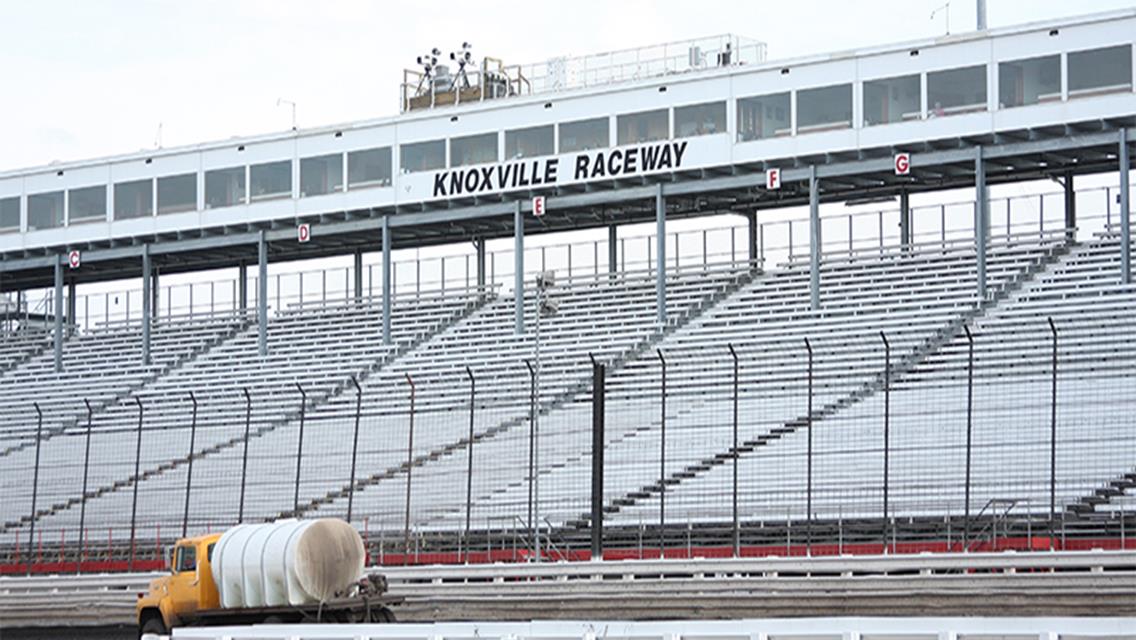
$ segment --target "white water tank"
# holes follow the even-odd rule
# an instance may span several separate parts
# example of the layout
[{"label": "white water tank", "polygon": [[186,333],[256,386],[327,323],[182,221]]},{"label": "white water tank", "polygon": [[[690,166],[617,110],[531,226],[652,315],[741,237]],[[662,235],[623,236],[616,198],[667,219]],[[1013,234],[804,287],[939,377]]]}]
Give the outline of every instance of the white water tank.
[{"label": "white water tank", "polygon": [[212,558],[212,575],[219,592],[222,608],[239,608],[312,604],[327,601],[338,592],[343,592],[362,577],[365,555],[362,539],[352,525],[340,520],[331,518],[314,520],[283,520],[272,523],[239,525],[226,531],[215,545]]}]

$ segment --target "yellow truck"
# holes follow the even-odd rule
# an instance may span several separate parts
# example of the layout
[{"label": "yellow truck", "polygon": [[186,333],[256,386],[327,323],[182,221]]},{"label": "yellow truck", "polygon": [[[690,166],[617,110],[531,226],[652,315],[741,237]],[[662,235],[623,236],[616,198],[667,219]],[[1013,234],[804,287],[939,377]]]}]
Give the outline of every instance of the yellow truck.
[{"label": "yellow truck", "polygon": [[287,520],[267,524],[239,525],[222,533],[180,539],[170,551],[170,574],[153,580],[147,593],[138,595],[136,611],[139,634],[168,634],[174,627],[191,626],[307,622],[394,622],[391,606],[399,600],[385,595],[386,581],[380,574],[363,575],[364,553],[362,541],[355,529],[341,519]]}]

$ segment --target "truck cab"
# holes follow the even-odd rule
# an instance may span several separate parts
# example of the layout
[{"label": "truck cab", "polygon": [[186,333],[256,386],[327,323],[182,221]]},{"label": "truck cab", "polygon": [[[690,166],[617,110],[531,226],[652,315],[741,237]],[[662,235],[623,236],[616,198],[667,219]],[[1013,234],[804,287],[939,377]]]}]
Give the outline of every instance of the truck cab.
[{"label": "truck cab", "polygon": [[219,594],[213,579],[211,564],[213,548],[222,534],[211,534],[179,540],[169,552],[170,574],[150,582],[148,593],[138,595],[136,611],[140,634],[166,634],[174,627],[190,623],[199,612],[219,608]]}]

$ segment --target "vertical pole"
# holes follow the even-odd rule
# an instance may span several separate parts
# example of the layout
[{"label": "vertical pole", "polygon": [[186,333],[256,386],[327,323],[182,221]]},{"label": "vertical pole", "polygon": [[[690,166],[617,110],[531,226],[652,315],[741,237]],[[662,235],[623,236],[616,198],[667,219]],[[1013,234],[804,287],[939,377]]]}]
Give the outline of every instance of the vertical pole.
[{"label": "vertical pole", "polygon": [[758,232],[757,215],[756,211],[751,211],[746,214],[747,224],[747,238],[748,258],[749,264],[752,268],[758,262]]},{"label": "vertical pole", "polygon": [[411,497],[413,458],[413,445],[416,391],[414,382],[409,373],[404,373],[405,377],[410,387],[410,397],[408,443],[407,466],[407,474],[405,504],[404,535],[404,565],[409,563],[411,544],[410,535]]},{"label": "vertical pole", "polygon": [[592,357],[593,370],[592,421],[592,450],[591,507],[591,560],[603,560],[603,510],[604,488],[605,420],[605,376],[604,365],[598,362]]},{"label": "vertical pole", "polygon": [[[474,428],[475,424],[475,402],[476,384],[472,369],[466,364],[466,372],[470,382],[468,447],[467,456],[467,472],[465,532],[465,562],[470,563],[470,541],[471,529],[472,495],[473,453],[475,438]],[[483,240],[479,246],[484,247]]]},{"label": "vertical pole", "polygon": [[524,334],[524,220],[522,214],[520,201],[515,202],[514,217],[514,298],[515,334]]},{"label": "vertical pole", "polygon": [[616,274],[618,270],[618,249],[617,226],[614,224],[608,224],[608,239],[607,243],[608,253],[608,271],[610,275]]},{"label": "vertical pole", "polygon": [[239,309],[243,311],[248,308],[247,264],[242,260],[238,266],[238,301]]},{"label": "vertical pole", "polygon": [[362,393],[361,388],[355,376],[351,374],[351,381],[356,390],[356,401],[352,448],[350,471],[350,478],[348,488],[348,503],[346,519],[349,524],[352,521],[353,509],[353,501],[355,490],[358,444],[361,415],[361,409]]},{"label": "vertical pole", "polygon": [[667,392],[666,388],[667,376],[667,365],[662,349],[656,348],[661,367],[660,374],[660,473],[659,496],[660,500],[659,519],[659,536],[660,558],[665,559],[665,512],[666,474],[666,408]]},{"label": "vertical pole", "polygon": [[93,417],[93,410],[88,399],[84,399],[84,403],[87,409],[87,422],[85,438],[82,491],[81,496],[81,504],[79,524],[80,560],[79,570],[81,571],[82,556],[83,546],[86,538],[85,517],[88,487],[90,455]]},{"label": "vertical pole", "polygon": [[190,496],[192,481],[193,464],[195,456],[195,440],[197,423],[198,405],[194,392],[190,390],[189,394],[192,405],[191,433],[189,451],[187,458],[188,462],[183,515],[182,534],[183,539],[187,535],[189,510],[190,504]]},{"label": "vertical pole", "polygon": [[300,419],[297,449],[297,457],[294,487],[294,513],[299,516],[299,491],[301,476],[301,468],[303,452],[304,436],[306,416],[306,393],[301,384],[297,381],[295,385],[301,396],[300,413]]},{"label": "vertical pole", "polygon": [[900,244],[903,251],[910,250],[912,243],[912,237],[911,214],[909,193],[905,189],[900,192]]},{"label": "vertical pole", "polygon": [[821,229],[819,215],[819,182],[816,176],[816,165],[810,166],[809,179],[810,234],[810,306],[812,310],[818,310],[820,306],[820,290]]},{"label": "vertical pole", "polygon": [[964,552],[968,550],[970,529],[971,523],[970,518],[972,470],[972,443],[973,421],[973,376],[974,346],[973,337],[968,325],[963,325],[968,344],[967,377],[966,439],[965,467],[964,508],[964,524],[962,549]]},{"label": "vertical pole", "polygon": [[38,518],[37,509],[38,487],[38,480],[40,464],[42,433],[43,415],[38,403],[36,401],[33,405],[37,414],[36,442],[34,467],[33,474],[33,486],[29,536],[27,558],[28,573],[30,574],[33,555],[33,549],[36,523]]},{"label": "vertical pole", "polygon": [[530,540],[535,546],[536,534],[533,505],[534,503],[535,456],[536,395],[536,372],[530,361],[526,359],[524,362],[529,372],[530,377],[529,442],[528,468],[527,483],[528,494],[527,507],[527,525],[529,529]]},{"label": "vertical pole", "polygon": [[988,227],[989,217],[986,184],[985,168],[982,147],[976,147],[975,166],[975,193],[974,228],[976,247],[977,291],[979,300],[985,300],[987,291],[986,265]]},{"label": "vertical pole", "polygon": [[149,365],[151,361],[151,336],[152,292],[151,285],[152,267],[148,244],[143,244],[142,249],[142,359],[144,365]]},{"label": "vertical pole", "polygon": [[739,420],[739,360],[735,349],[731,342],[727,344],[732,360],[733,367],[732,372],[732,468],[732,553],[735,558],[740,557],[740,526],[738,504],[738,469],[740,453],[738,432]]},{"label": "vertical pole", "polygon": [[56,372],[62,372],[63,368],[62,361],[62,348],[64,327],[63,320],[64,299],[63,284],[63,271],[62,256],[58,256],[54,265],[54,306],[53,310],[54,318],[54,366]]},{"label": "vertical pole", "polygon": [[806,413],[807,445],[806,468],[807,473],[806,494],[806,554],[811,556],[812,524],[813,513],[812,508],[813,455],[813,351],[809,340],[806,336],[804,340],[807,352],[807,408]]},{"label": "vertical pole", "polygon": [[1074,175],[1072,171],[1066,171],[1064,175],[1063,187],[1064,189],[1064,203],[1066,235],[1068,239],[1073,239],[1077,225],[1075,186]]},{"label": "vertical pole", "polygon": [[1129,174],[1130,163],[1126,129],[1122,127],[1119,131],[1120,138],[1118,156],[1119,161],[1120,201],[1121,251],[1121,283],[1127,285],[1132,283],[1131,256],[1131,239],[1130,220],[1131,216]]},{"label": "vertical pole", "polygon": [[477,277],[476,282],[479,289],[479,293],[483,293],[487,283],[486,260],[486,240],[483,238],[479,238],[475,240],[476,260],[476,267]]},{"label": "vertical pole", "polygon": [[357,304],[363,297],[363,260],[362,249],[357,249],[354,253],[353,270],[353,284],[354,288],[353,297]]},{"label": "vertical pole", "polygon": [[661,325],[665,324],[667,319],[666,300],[666,227],[665,217],[666,209],[662,183],[657,183],[656,188],[655,204],[656,208],[656,292],[657,322]]},{"label": "vertical pole", "polygon": [[154,318],[160,317],[160,301],[159,268],[155,266],[152,270],[150,279],[151,283],[151,304],[152,314]]},{"label": "vertical pole", "polygon": [[392,241],[388,216],[384,216],[382,220],[382,299],[381,303],[382,309],[382,338],[384,344],[390,345],[392,341],[391,334],[392,275]]},{"label": "vertical pole", "polygon": [[138,408],[138,417],[136,443],[136,450],[133,480],[133,489],[131,518],[130,549],[130,570],[134,571],[135,551],[137,506],[139,486],[141,482],[140,471],[140,461],[142,446],[143,406],[139,397],[134,397]]},{"label": "vertical pole", "polygon": [[77,284],[75,278],[70,278],[67,284],[68,289],[66,294],[67,322],[71,327],[78,327],[77,314],[77,298],[76,294]]},{"label": "vertical pole", "polygon": [[885,333],[881,330],[880,335],[883,342],[885,351],[885,359],[883,375],[884,393],[884,458],[883,481],[883,515],[884,521],[883,530],[884,552],[888,552],[888,536],[890,531],[889,514],[889,491],[890,449],[890,345]]},{"label": "vertical pole", "polygon": [[268,290],[267,257],[268,252],[265,231],[260,229],[258,241],[258,283],[257,309],[258,325],[258,342],[259,354],[262,358],[267,356],[267,306]]},{"label": "vertical pole", "polygon": [[238,517],[238,524],[243,523],[243,515],[244,509],[247,474],[247,469],[248,451],[250,443],[251,411],[251,397],[247,388],[243,386],[242,390],[246,400],[246,414],[242,453],[242,465],[240,489]]},{"label": "vertical pole", "polygon": [[1050,458],[1050,502],[1049,509],[1050,549],[1053,550],[1054,545],[1056,510],[1055,498],[1056,480],[1056,448],[1057,426],[1057,376],[1058,354],[1058,334],[1053,318],[1047,318],[1052,338],[1051,359],[1051,396],[1050,409],[1051,427]]}]

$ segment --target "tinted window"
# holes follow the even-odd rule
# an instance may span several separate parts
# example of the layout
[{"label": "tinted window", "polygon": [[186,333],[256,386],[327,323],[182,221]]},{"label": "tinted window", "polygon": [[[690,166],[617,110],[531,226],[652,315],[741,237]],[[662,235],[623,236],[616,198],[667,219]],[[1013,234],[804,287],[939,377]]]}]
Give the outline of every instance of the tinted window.
[{"label": "tinted window", "polygon": [[152,180],[147,179],[136,181],[114,184],[114,216],[115,220],[143,217],[152,215],[153,199]]},{"label": "tinted window", "polygon": [[491,133],[454,138],[450,140],[450,149],[451,167],[494,162],[498,161],[498,136],[495,132]]},{"label": "tinted window", "polygon": [[12,197],[0,199],[0,229],[19,229],[20,225],[20,197]]},{"label": "tinted window", "polygon": [[1061,100],[1061,79],[1060,56],[1053,55],[1043,57],[999,63],[999,106],[1003,108],[1022,106]]},{"label": "tinted window", "polygon": [[657,110],[621,115],[617,117],[617,144],[621,145],[647,142],[667,139],[669,135],[668,113],[666,109]]},{"label": "tinted window", "polygon": [[928,73],[927,77],[928,87],[928,117],[938,117],[984,111],[987,107],[986,66],[975,66],[966,68],[948,70]]},{"label": "tinted window", "polygon": [[101,185],[91,187],[69,190],[69,199],[68,216],[71,223],[89,220],[105,220],[106,214],[106,187]]},{"label": "tinted window", "polygon": [[554,133],[553,126],[548,125],[509,131],[505,131],[506,158],[521,158],[551,155],[555,154],[554,145]]},{"label": "tinted window", "polygon": [[278,161],[250,166],[250,194],[252,200],[256,200],[283,197],[290,197],[292,188],[291,173],[291,160]]},{"label": "tinted window", "polygon": [[863,125],[868,126],[920,119],[921,88],[919,74],[899,77],[882,79],[865,82],[863,88]]},{"label": "tinted window", "polygon": [[206,173],[205,178],[205,204],[206,208],[222,207],[243,204],[246,198],[245,167],[235,167],[234,168],[214,170]]},{"label": "tinted window", "polygon": [[559,124],[559,145],[561,153],[565,153],[606,147],[610,146],[609,121],[606,117]]},{"label": "tinted window", "polygon": [[343,190],[343,156],[338,154],[301,159],[300,197],[326,194]]},{"label": "tinted window", "polygon": [[1132,59],[1131,44],[1085,51],[1068,53],[1068,85],[1070,98],[1117,91],[1130,91],[1132,87]]},{"label": "tinted window", "polygon": [[400,145],[400,154],[401,172],[410,173],[440,169],[445,167],[445,140],[440,140],[431,141]]},{"label": "tinted window", "polygon": [[391,164],[391,150],[388,146],[384,148],[363,150],[350,152],[348,156],[348,188],[360,186],[386,186],[391,184],[392,173]]},{"label": "tinted window", "polygon": [[196,570],[196,548],[192,546],[179,546],[178,550],[176,568],[176,572],[187,572]]},{"label": "tinted window", "polygon": [[195,210],[197,206],[197,175],[192,173],[173,176],[162,177],[157,179],[158,197],[158,214]]},{"label": "tinted window", "polygon": [[718,133],[726,131],[726,104],[722,102],[711,103],[683,106],[674,108],[675,137],[688,137]]},{"label": "tinted window", "polygon": [[63,205],[64,196],[63,191],[49,193],[29,195],[27,199],[28,215],[28,230],[55,228],[63,224]]},{"label": "tinted window", "polygon": [[797,95],[797,130],[798,134],[833,129],[852,127],[852,88],[850,84],[800,90]]},{"label": "tinted window", "polygon": [[737,106],[738,130],[739,141],[746,141],[791,135],[790,94],[786,92],[777,94],[740,99]]}]

